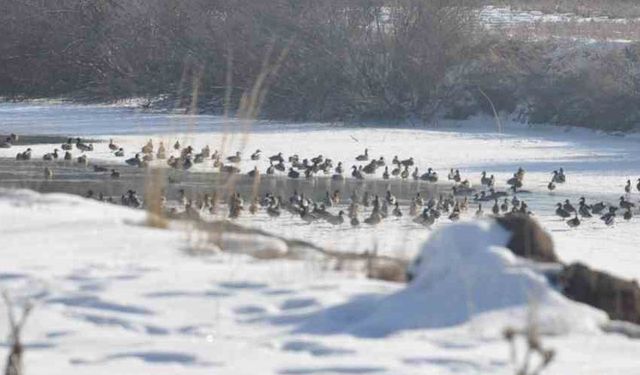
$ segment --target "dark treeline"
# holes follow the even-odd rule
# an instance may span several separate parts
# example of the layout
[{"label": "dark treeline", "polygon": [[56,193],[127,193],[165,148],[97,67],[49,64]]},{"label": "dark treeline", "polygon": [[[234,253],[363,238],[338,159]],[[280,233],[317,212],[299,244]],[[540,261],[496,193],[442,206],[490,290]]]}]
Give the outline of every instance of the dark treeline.
[{"label": "dark treeline", "polygon": [[479,112],[492,113],[491,100],[497,110],[517,114],[524,120],[624,130],[638,123],[640,116],[640,49],[633,44],[608,48],[592,45],[568,48],[563,42],[513,40],[486,32],[475,17],[480,1],[470,0],[31,0],[0,0],[0,96],[16,99],[39,97],[66,97],[78,100],[109,100],[128,97],[167,98],[159,105],[202,111],[237,111],[239,107],[253,107],[248,115],[293,120],[432,119],[435,115],[462,118]]}]

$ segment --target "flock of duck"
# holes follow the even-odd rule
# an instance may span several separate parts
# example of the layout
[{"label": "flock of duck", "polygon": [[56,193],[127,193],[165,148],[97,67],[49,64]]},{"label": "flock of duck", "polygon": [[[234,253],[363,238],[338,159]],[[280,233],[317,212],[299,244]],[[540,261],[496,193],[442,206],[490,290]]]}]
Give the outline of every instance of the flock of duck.
[{"label": "flock of duck", "polygon": [[[388,217],[412,216],[413,222],[429,227],[442,217],[456,222],[472,203],[477,205],[474,214],[475,218],[484,216],[483,203],[491,205],[490,214],[501,215],[512,213],[531,215],[528,204],[516,195],[531,192],[523,190],[525,173],[524,169],[520,168],[506,182],[509,187],[507,191],[496,191],[496,178],[483,171],[480,177],[481,191],[477,192],[468,179],[463,179],[459,170],[450,169],[446,179],[452,183],[451,191],[436,198],[424,199],[419,192],[408,202],[408,209],[401,207],[400,201],[388,190],[383,198],[365,191],[353,192],[347,202],[342,202],[341,191],[326,192],[325,197],[317,201],[296,192],[286,198],[274,191],[251,199],[247,209],[251,215],[263,210],[271,217],[279,217],[284,210],[308,223],[325,221],[333,225],[341,225],[347,222],[355,227],[361,224],[376,225]],[[225,158],[216,150],[212,153],[208,145],[197,152],[190,146],[183,147],[178,140],[171,146],[177,155],[171,155],[161,141],[157,148],[150,139],[134,156],[124,161],[128,166],[145,168],[153,159],[164,160],[168,166],[175,169],[188,170],[196,164],[209,162],[223,174],[241,174],[238,164],[244,159],[240,151]],[[434,183],[439,181],[438,173],[429,167],[421,174],[413,158],[400,159],[396,155],[388,166],[383,156],[371,158],[367,148],[362,154],[355,156],[355,162],[350,169],[350,176],[357,180],[363,180],[383,168],[382,179],[387,180],[392,179],[423,181]],[[269,164],[264,173],[268,175],[286,175],[289,179],[312,178],[319,174],[330,176],[333,181],[345,181],[347,172],[341,161],[334,165],[333,160],[322,155],[306,158],[292,155],[285,159],[281,152],[266,158]],[[564,220],[570,228],[579,226],[583,220],[597,216],[607,225],[613,225],[618,211],[624,211],[622,216],[626,221],[632,218],[635,205],[622,195],[617,206],[608,205],[603,202],[588,204],[583,196],[579,201],[576,209],[569,200],[557,204],[555,214]],[[57,148],[42,156],[43,161],[67,160],[89,167],[88,153],[95,150],[93,144],[85,142],[79,138],[71,138],[60,146],[64,156]],[[167,208],[172,213],[193,217],[205,212],[218,213],[220,204],[216,193],[190,199],[182,190],[179,207]],[[227,201],[229,218],[238,218],[245,210],[245,202],[239,193],[233,193]],[[121,204],[133,207],[143,207],[143,200],[132,189],[120,197]],[[555,190],[557,185],[566,183],[565,171],[561,168],[553,173],[547,187],[549,191]],[[107,148],[116,157],[125,158],[124,149],[110,140]],[[93,168],[95,172],[106,172],[114,179],[120,178],[120,172],[95,164]],[[16,161],[32,160],[32,150],[28,148],[16,155]],[[115,203],[114,198],[88,191],[86,196]],[[0,143],[0,148],[8,148],[19,138],[13,134]],[[248,156],[251,161],[258,161],[263,157],[260,149]],[[259,178],[261,174],[257,166],[246,174],[252,178]],[[45,178],[53,179],[53,170],[45,166]],[[342,205],[346,208],[334,214],[328,209]],[[627,195],[633,190],[630,179],[624,188]],[[74,148],[81,154],[73,156]],[[636,187],[640,193],[640,178]]]}]

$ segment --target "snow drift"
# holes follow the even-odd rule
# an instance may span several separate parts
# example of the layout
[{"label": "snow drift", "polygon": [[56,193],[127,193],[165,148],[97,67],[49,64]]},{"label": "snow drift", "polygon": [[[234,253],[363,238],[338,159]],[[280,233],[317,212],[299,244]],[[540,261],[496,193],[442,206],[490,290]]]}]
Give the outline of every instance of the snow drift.
[{"label": "snow drift", "polygon": [[511,234],[493,221],[479,221],[446,226],[436,231],[423,247],[419,256],[411,267],[414,279],[407,287],[396,293],[384,297],[367,295],[343,305],[326,310],[308,320],[300,327],[298,331],[309,333],[350,333],[358,336],[381,337],[403,330],[451,327],[469,322],[486,333],[497,333],[507,326],[522,328],[534,318],[540,332],[548,334],[563,334],[571,332],[594,332],[608,319],[605,313],[565,298],[548,283],[544,276],[534,271],[526,260],[516,257],[505,247]]}]

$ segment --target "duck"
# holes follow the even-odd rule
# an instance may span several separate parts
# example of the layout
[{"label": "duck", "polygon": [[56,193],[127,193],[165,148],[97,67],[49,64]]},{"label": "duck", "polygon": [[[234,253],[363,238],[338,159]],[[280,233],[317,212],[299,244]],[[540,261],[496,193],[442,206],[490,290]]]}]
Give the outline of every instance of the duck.
[{"label": "duck", "polygon": [[438,174],[432,168],[428,168],[426,173],[422,175],[420,179],[425,181],[432,182],[437,182],[438,180]]},{"label": "duck", "polygon": [[[558,182],[561,183],[565,183],[566,181],[566,177],[563,168],[560,168],[558,174]],[[522,175],[524,175],[524,170],[522,170]]]},{"label": "duck", "polygon": [[350,223],[352,227],[356,227],[360,225],[360,221],[357,215],[358,214],[356,214],[351,217]]},{"label": "duck", "polygon": [[64,160],[69,161],[73,159],[73,157],[71,153],[72,152],[66,151],[65,150]]},{"label": "duck", "polygon": [[576,212],[575,208],[570,202],[568,199],[566,199],[563,205],[563,209],[566,211],[570,213]]},{"label": "duck", "polygon": [[279,200],[276,199],[275,203],[273,203],[267,207],[267,212],[268,216],[273,217],[279,217],[281,214],[280,205]]},{"label": "duck", "polygon": [[396,176],[396,177],[400,175],[402,170],[399,164],[398,164],[396,168],[393,169],[391,173],[393,175],[391,176]]},{"label": "duck", "polygon": [[338,163],[334,171],[336,174],[340,174],[344,173],[343,165],[342,162],[338,162]]},{"label": "duck", "polygon": [[487,175],[487,173],[486,171],[482,171],[481,176],[481,185],[488,186],[490,186],[491,182],[491,179],[485,175]]},{"label": "duck", "polygon": [[233,163],[239,163],[241,160],[241,154],[239,151],[235,153],[237,154],[227,157],[227,161]]},{"label": "duck", "polygon": [[144,154],[152,154],[154,149],[153,143],[151,139],[141,148],[141,152]]},{"label": "duck", "polygon": [[256,165],[253,170],[250,171],[246,174],[250,177],[255,178],[260,176],[260,171],[259,173],[258,168]]},{"label": "duck", "polygon": [[62,150],[67,151],[71,151],[73,147],[73,139],[71,138],[69,138],[67,142],[62,144],[61,147]]},{"label": "duck", "polygon": [[292,168],[289,168],[288,177],[294,179],[296,179],[300,177],[300,173],[296,171]]},{"label": "duck", "polygon": [[571,219],[566,222],[568,226],[573,228],[578,227],[581,223],[580,219],[578,218],[578,214],[576,211],[574,218]]},{"label": "duck", "polygon": [[454,209],[450,215],[449,216],[450,221],[452,221],[454,222],[459,220],[460,218],[460,211],[456,208],[454,208]]},{"label": "duck", "polygon": [[394,208],[392,212],[392,215],[396,217],[402,217],[403,215],[403,214],[399,207],[399,203],[397,202],[395,202]]},{"label": "duck", "polygon": [[632,219],[633,215],[631,209],[627,209],[624,214],[623,216],[624,220],[628,221]]},{"label": "duck", "polygon": [[227,165],[221,164],[220,168],[221,172],[223,172],[229,174],[236,174],[240,173],[240,169],[232,165]]},{"label": "duck", "polygon": [[505,198],[503,202],[500,206],[501,213],[502,212],[507,212],[509,209],[509,203],[507,198]]},{"label": "duck", "polygon": [[280,152],[277,154],[269,157],[269,161],[273,162],[277,162],[282,163],[284,162],[284,160],[283,156],[281,152]]},{"label": "duck", "polygon": [[608,226],[614,225],[617,208],[615,207],[609,207],[609,212],[603,215],[602,215],[600,219]]},{"label": "duck", "polygon": [[380,156],[378,160],[376,162],[377,166],[380,167],[385,166],[386,164],[385,160],[383,156]]},{"label": "duck", "polygon": [[340,225],[344,223],[344,211],[340,210],[337,216],[330,215],[325,218],[327,221],[328,222],[333,225]]},{"label": "duck", "polygon": [[375,173],[377,168],[378,168],[377,164],[375,160],[372,160],[370,163],[363,167],[363,172],[367,174],[373,174]]},{"label": "duck", "polygon": [[120,147],[113,142],[113,139],[110,139],[108,147],[111,151],[115,151],[119,149]]},{"label": "duck", "polygon": [[557,216],[558,216],[564,219],[568,218],[571,216],[570,212],[569,212],[563,207],[562,203],[557,203],[557,207],[555,212]]},{"label": "duck", "polygon": [[204,159],[208,159],[211,155],[210,147],[207,145],[201,149],[201,153],[200,154],[203,158]]},{"label": "duck", "polygon": [[82,142],[80,138],[77,138],[76,141],[76,148],[82,151],[82,152],[93,151],[93,149],[94,149],[92,144],[87,144]]},{"label": "duck", "polygon": [[429,227],[435,223],[435,219],[436,219],[434,215],[430,215],[430,209],[428,208],[424,208],[421,214],[415,218],[414,217],[413,222]]},{"label": "duck", "polygon": [[88,166],[88,159],[86,155],[83,155],[77,158],[77,163],[80,164],[84,165],[85,167]]},{"label": "duck", "polygon": [[49,161],[53,160],[58,159],[58,149],[56,148],[54,148],[52,153],[44,154],[44,157],[43,155],[42,160],[45,160]]},{"label": "duck", "polygon": [[251,160],[256,161],[260,159],[261,155],[261,151],[262,150],[258,149],[250,156]]},{"label": "duck", "polygon": [[405,166],[403,171],[401,173],[400,177],[404,180],[408,178],[410,173],[408,167],[409,169],[409,166]]},{"label": "duck", "polygon": [[589,206],[583,201],[585,200],[581,200],[579,203],[578,213],[579,213],[581,217],[586,218],[591,218],[592,216],[591,211],[590,213]]},{"label": "duck", "polygon": [[627,209],[631,209],[635,207],[635,204],[631,202],[625,200],[625,198],[621,196],[620,198],[620,202],[619,204],[620,208]]},{"label": "duck", "polygon": [[94,172],[106,172],[109,170],[105,167],[97,165],[93,165]]},{"label": "duck", "polygon": [[307,206],[300,211],[300,215],[301,219],[310,224],[311,223],[318,220],[319,218],[313,214],[309,212],[309,210]]},{"label": "duck", "polygon": [[388,180],[390,178],[390,174],[387,166],[385,166],[385,169],[382,176],[383,179]]},{"label": "duck", "polygon": [[128,159],[124,162],[127,162],[125,163],[131,166],[140,166],[141,164],[140,154],[138,153],[132,158]]},{"label": "duck", "polygon": [[281,161],[274,165],[274,168],[279,171],[284,172],[286,169],[284,162],[285,161]]},{"label": "duck", "polygon": [[547,188],[550,191],[554,191],[556,188],[556,186],[553,180],[548,183]]},{"label": "duck", "polygon": [[176,140],[176,142],[175,142],[173,147],[175,151],[176,150],[180,150],[181,149],[181,145],[179,141],[180,140]]},{"label": "duck", "polygon": [[269,164],[271,165],[267,168],[266,173],[268,175],[273,175],[275,173],[275,169],[273,164]]},{"label": "duck", "polygon": [[478,208],[475,213],[475,217],[478,218],[480,218],[484,216],[484,213],[482,208],[482,204],[478,204]]},{"label": "duck", "polygon": [[412,172],[412,177],[414,180],[418,180],[420,177],[418,167],[415,167],[413,173]]},{"label": "duck", "polygon": [[166,151],[163,142],[160,142],[156,155],[156,158],[160,160],[162,160],[166,159]]},{"label": "duck", "polygon": [[599,214],[606,208],[606,204],[603,202],[598,202],[591,207],[591,212],[594,214]]},{"label": "duck", "polygon": [[32,152],[31,148],[27,148],[25,151],[16,155],[16,160],[20,160],[24,161],[31,160]]},{"label": "duck", "polygon": [[365,219],[364,221],[366,224],[374,226],[378,224],[382,221],[382,217],[378,210],[373,210],[370,216]]},{"label": "duck", "polygon": [[119,148],[114,154],[115,157],[124,157],[125,155],[125,153],[123,148]]},{"label": "duck", "polygon": [[359,168],[354,165],[353,167],[352,165],[352,177],[360,180],[364,180],[364,176],[361,170],[363,168],[361,167]]},{"label": "duck", "polygon": [[631,181],[632,180],[628,179],[624,188],[625,192],[625,193],[629,194],[631,191]]},{"label": "duck", "polygon": [[415,163],[413,157],[409,157],[411,158],[404,160],[400,162],[400,164],[406,167],[409,167],[414,166]]},{"label": "duck", "polygon": [[110,177],[113,179],[119,179],[120,177],[120,173],[114,169],[111,169],[111,172]]},{"label": "duck", "polygon": [[368,149],[365,149],[364,152],[364,154],[358,155],[356,158],[357,161],[367,161],[369,160]]},{"label": "duck", "polygon": [[53,172],[49,167],[45,167],[44,170],[44,175],[45,179],[52,179],[53,177]]},{"label": "duck", "polygon": [[492,208],[492,211],[494,215],[499,215],[500,213],[500,207],[497,199],[495,199],[494,204]]}]

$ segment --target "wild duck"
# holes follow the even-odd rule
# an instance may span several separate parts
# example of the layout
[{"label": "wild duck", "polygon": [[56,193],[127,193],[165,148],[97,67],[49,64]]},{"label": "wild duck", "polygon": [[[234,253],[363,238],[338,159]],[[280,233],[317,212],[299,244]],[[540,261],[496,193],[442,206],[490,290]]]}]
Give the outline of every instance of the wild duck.
[{"label": "wild duck", "polygon": [[336,174],[340,174],[344,173],[343,165],[342,162],[338,162],[338,163],[334,171],[335,171]]},{"label": "wild duck", "polygon": [[123,157],[125,156],[124,149],[122,148],[118,149],[114,154],[114,156],[119,157]]},{"label": "wild duck", "polygon": [[371,216],[367,217],[364,221],[366,224],[374,226],[375,225],[379,224],[382,220],[381,214],[376,210],[375,210],[369,215]]},{"label": "wild duck", "polygon": [[[194,164],[200,164],[204,162],[205,158],[205,157],[201,152],[200,154],[196,154],[193,160]],[[146,155],[145,156],[146,158]]]},{"label": "wild duck", "polygon": [[[561,183],[565,183],[566,181],[566,176],[564,172],[563,168],[560,168],[558,174],[558,180],[557,182]],[[524,170],[522,170],[522,174],[524,177]]]},{"label": "wild duck", "polygon": [[490,186],[491,182],[491,179],[485,174],[487,174],[486,171],[482,171],[481,176],[481,185],[488,186]]},{"label": "wild duck", "polygon": [[113,139],[110,139],[109,144],[108,146],[111,151],[115,151],[119,149],[120,147],[113,142]]},{"label": "wild duck", "polygon": [[499,215],[500,213],[500,207],[497,199],[495,199],[494,204],[492,208],[492,211],[494,215]]},{"label": "wild duck", "polygon": [[522,187],[523,185],[522,181],[518,174],[517,173],[513,175],[513,177],[506,181],[509,186],[514,186],[518,188]]},{"label": "wild duck", "polygon": [[93,151],[93,149],[94,149],[92,144],[87,144],[83,142],[82,142],[80,138],[77,138],[76,141],[76,148],[82,151],[82,152]]},{"label": "wild duck", "polygon": [[328,222],[333,225],[342,225],[344,222],[344,213],[341,209],[341,211],[339,211],[338,215],[334,216],[335,215],[330,215],[325,218],[327,221]]},{"label": "wild duck", "polygon": [[181,145],[179,141],[180,140],[176,140],[176,142],[175,142],[173,147],[175,151],[176,150],[180,150],[181,149]]},{"label": "wild duck", "polygon": [[592,215],[587,204],[582,200],[579,203],[578,212],[582,218],[590,218],[593,216]]},{"label": "wild duck", "polygon": [[548,183],[547,188],[550,191],[554,191],[556,188],[556,186],[553,180]]},{"label": "wild duck", "polygon": [[413,222],[429,227],[435,223],[435,217],[432,215],[430,215],[430,209],[428,208],[424,208],[421,214],[415,218],[414,217]]},{"label": "wild duck", "polygon": [[241,154],[238,150],[235,155],[230,156],[226,158],[227,161],[233,163],[239,163],[241,160]]},{"label": "wild duck", "polygon": [[503,202],[500,206],[501,213],[502,212],[507,212],[509,209],[509,203],[507,198],[505,198]]},{"label": "wild duck", "polygon": [[113,170],[112,168],[110,177],[113,179],[119,179],[120,177],[120,173],[114,169]]},{"label": "wild duck", "polygon": [[391,173],[393,175],[391,176],[396,176],[396,177],[400,175],[402,170],[400,166],[398,165],[397,167],[393,169]]},{"label": "wild duck", "polygon": [[571,219],[567,221],[567,225],[570,227],[574,228],[579,226],[581,223],[580,218],[579,220],[578,215],[576,211],[574,218]]},{"label": "wild duck", "polygon": [[284,159],[281,152],[280,152],[276,155],[270,156],[269,159],[271,162],[275,162],[284,163]]},{"label": "wild duck", "polygon": [[566,199],[563,205],[563,209],[566,211],[570,213],[576,212],[575,208],[570,202],[568,199]]},{"label": "wild duck", "polygon": [[72,152],[66,151],[64,156],[64,160],[68,161],[72,160],[73,157],[71,153]]},{"label": "wild duck", "polygon": [[625,193],[629,194],[631,191],[631,181],[632,180],[628,179],[624,188],[625,192]]},{"label": "wild duck", "polygon": [[259,177],[260,173],[257,166],[255,166],[252,170],[247,173],[248,176],[254,178]]},{"label": "wild duck", "polygon": [[267,207],[267,214],[271,217],[279,217],[281,214],[280,205],[278,200],[276,200],[276,201]]},{"label": "wild duck", "polygon": [[144,154],[152,154],[154,149],[153,143],[151,139],[141,148],[141,152]]},{"label": "wild duck", "polygon": [[93,168],[94,172],[106,172],[109,170],[105,167],[97,165],[93,165]]},{"label": "wild duck", "polygon": [[454,209],[450,215],[449,214],[449,219],[454,222],[459,220],[460,218],[460,212],[458,209]]},{"label": "wild duck", "polygon": [[156,155],[156,158],[160,160],[162,160],[166,159],[166,150],[164,145],[163,142],[160,142]]},{"label": "wild duck", "polygon": [[402,172],[401,171],[400,177],[404,180],[408,178],[410,174],[409,170],[409,166],[405,166]]},{"label": "wild duck", "polygon": [[400,162],[400,164],[406,167],[409,167],[414,166],[415,163],[413,157],[409,157],[411,158],[404,160]]},{"label": "wild duck", "polygon": [[359,168],[354,165],[353,167],[352,165],[352,177],[356,179],[363,180],[364,180],[364,175],[362,172],[362,166]]},{"label": "wild duck", "polygon": [[482,208],[482,204],[480,204],[479,203],[478,208],[475,213],[475,217],[478,218],[480,218],[484,216],[484,212]]},{"label": "wild duck", "polygon": [[83,155],[77,158],[77,163],[86,166],[84,167],[88,166],[88,159],[86,155]]},{"label": "wild duck", "polygon": [[415,167],[413,172],[412,173],[412,177],[414,180],[418,180],[420,177],[418,167]]},{"label": "wild duck", "polygon": [[61,145],[61,149],[65,151],[71,151],[73,148],[73,139],[71,138],[69,138],[67,142],[68,143],[64,143]]},{"label": "wild duck", "polygon": [[153,154],[144,154],[142,158],[142,161],[146,163],[150,162],[155,159],[154,158]]},{"label": "wild duck", "polygon": [[593,214],[599,214],[606,208],[606,204],[603,202],[598,202],[591,207],[591,210]]},{"label": "wild duck", "polygon": [[392,215],[396,217],[402,217],[403,215],[403,214],[399,206],[399,203],[397,202],[395,202],[394,208],[392,212]]},{"label": "wild duck", "polygon": [[569,212],[563,207],[562,203],[557,203],[557,207],[555,211],[556,215],[564,219],[568,218],[571,216],[570,212]]},{"label": "wild duck", "polygon": [[620,197],[620,200],[619,207],[623,209],[631,209],[635,207],[635,204],[631,202],[627,201],[626,201],[624,197]]},{"label": "wild duck", "polygon": [[55,148],[52,153],[44,154],[44,157],[43,155],[42,160],[46,160],[49,161],[53,160],[58,159],[58,150],[59,149]]},{"label": "wild duck", "polygon": [[31,148],[27,148],[24,152],[18,153],[16,156],[16,160],[26,161],[31,160],[32,155],[32,151]]},{"label": "wild duck", "polygon": [[438,176],[437,172],[433,171],[433,169],[432,168],[428,168],[426,173],[421,176],[420,179],[425,181],[432,182],[437,182],[438,180]]},{"label": "wild duck", "polygon": [[136,154],[134,157],[129,159],[125,160],[126,164],[127,164],[131,166],[140,166],[141,163],[140,154]]},{"label": "wild duck", "polygon": [[284,172],[286,169],[284,162],[285,161],[279,161],[278,163],[274,165],[274,168],[279,171]]},{"label": "wild duck", "polygon": [[623,215],[624,220],[628,221],[632,219],[633,215],[632,210],[628,208]]},{"label": "wild duck", "polygon": [[273,175],[275,172],[275,168],[273,164],[269,164],[271,165],[267,168],[266,173],[268,175]]},{"label": "wild duck", "polygon": [[52,179],[53,177],[53,172],[49,167],[45,167],[44,170],[44,175],[45,179]]},{"label": "wild duck", "polygon": [[250,156],[251,160],[255,161],[260,159],[261,154],[261,150],[259,149],[258,149]]},{"label": "wild duck", "polygon": [[377,168],[378,168],[377,164],[375,160],[374,160],[370,162],[370,163],[363,167],[362,171],[367,174],[373,174],[375,173]]},{"label": "wild duck", "polygon": [[221,172],[223,172],[229,174],[236,174],[240,173],[240,169],[232,165],[224,165],[223,163],[220,167]]},{"label": "wild duck", "polygon": [[386,165],[385,160],[383,156],[379,156],[381,157],[376,161],[377,166],[380,167],[381,167]]},{"label": "wild duck", "polygon": [[304,208],[300,211],[300,215],[301,219],[308,223],[311,223],[318,220],[319,218],[313,214],[309,212],[309,210],[308,208]]},{"label": "wild duck", "polygon": [[367,161],[369,160],[368,149],[365,149],[364,152],[364,154],[358,155],[356,158],[357,161]]},{"label": "wild duck", "polygon": [[358,217],[357,214],[353,216],[352,215],[350,222],[351,226],[356,227],[360,225],[360,222]]},{"label": "wild duck", "polygon": [[300,174],[300,173],[296,171],[292,168],[289,168],[289,171],[287,176],[290,178],[295,179],[299,178]]},{"label": "wild duck", "polygon": [[608,212],[603,215],[602,215],[600,219],[608,226],[610,226],[614,224],[616,215],[617,208],[615,207],[609,207],[609,212]]},{"label": "wild duck", "polygon": [[390,174],[388,169],[389,168],[385,166],[385,169],[382,176],[383,179],[388,180],[390,178]]}]

